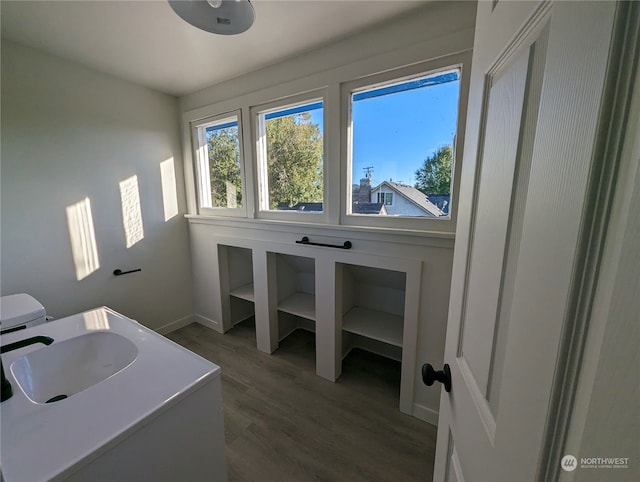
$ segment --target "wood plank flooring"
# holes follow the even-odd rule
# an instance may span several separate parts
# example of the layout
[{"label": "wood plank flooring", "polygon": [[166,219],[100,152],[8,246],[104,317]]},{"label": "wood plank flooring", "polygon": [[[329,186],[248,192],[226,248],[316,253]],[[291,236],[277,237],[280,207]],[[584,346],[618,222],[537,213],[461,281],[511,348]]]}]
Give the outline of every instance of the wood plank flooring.
[{"label": "wood plank flooring", "polygon": [[253,482],[356,481],[432,481],[436,427],[398,412],[400,364],[360,350],[353,350],[343,362],[343,374],[335,384],[315,375],[314,334],[298,330],[281,342],[278,350],[272,356],[258,351],[255,344],[255,328],[250,320],[235,327],[223,335],[195,323],[167,335],[174,341],[221,366],[228,480]]}]

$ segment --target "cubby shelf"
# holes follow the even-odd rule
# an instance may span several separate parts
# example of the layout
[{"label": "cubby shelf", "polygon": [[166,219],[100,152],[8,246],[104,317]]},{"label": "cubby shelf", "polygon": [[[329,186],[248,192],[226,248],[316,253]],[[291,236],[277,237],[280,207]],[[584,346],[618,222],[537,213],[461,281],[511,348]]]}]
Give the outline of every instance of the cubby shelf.
[{"label": "cubby shelf", "polygon": [[274,353],[285,339],[299,329],[314,333],[314,344],[316,373],[327,380],[336,381],[341,375],[344,360],[354,349],[363,350],[400,363],[400,409],[405,413],[412,413],[414,372],[415,366],[416,312],[413,308],[418,305],[421,266],[409,261],[381,258],[356,253],[342,254],[335,259],[319,251],[293,248],[291,252],[279,245],[253,248],[218,244],[218,260],[220,275],[221,313],[225,331],[246,320],[255,319],[256,347],[266,353]]},{"label": "cubby shelf", "polygon": [[254,286],[252,282],[247,284],[243,285],[230,291],[230,295],[235,297],[241,299],[252,302],[254,302]]},{"label": "cubby shelf", "polygon": [[402,347],[403,337],[403,317],[396,315],[384,312],[361,307],[352,307],[343,317],[343,321],[342,330],[396,346]]},{"label": "cubby shelf", "polygon": [[233,326],[255,316],[253,272],[253,254],[251,249],[243,247],[218,244],[218,262],[221,275],[222,315],[224,330],[229,330]]},{"label": "cubby shelf", "polygon": [[315,321],[315,295],[302,292],[296,292],[282,300],[278,305],[278,310],[291,314]]}]

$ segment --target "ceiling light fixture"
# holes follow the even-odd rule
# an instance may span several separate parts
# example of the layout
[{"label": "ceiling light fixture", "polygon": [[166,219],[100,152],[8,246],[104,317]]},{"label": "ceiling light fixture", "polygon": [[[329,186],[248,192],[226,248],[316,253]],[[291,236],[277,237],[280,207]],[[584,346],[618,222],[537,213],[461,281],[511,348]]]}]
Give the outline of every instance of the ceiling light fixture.
[{"label": "ceiling light fixture", "polygon": [[249,29],[253,23],[255,16],[254,9],[249,0],[167,0],[171,7],[177,15],[190,24],[207,32],[225,35],[232,35],[241,33]]}]

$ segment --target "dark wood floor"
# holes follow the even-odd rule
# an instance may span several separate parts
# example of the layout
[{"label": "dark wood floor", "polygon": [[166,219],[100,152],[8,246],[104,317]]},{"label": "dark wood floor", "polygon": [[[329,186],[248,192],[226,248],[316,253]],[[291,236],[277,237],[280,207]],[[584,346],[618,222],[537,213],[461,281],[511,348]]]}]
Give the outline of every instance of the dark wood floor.
[{"label": "dark wood floor", "polygon": [[437,428],[398,411],[400,367],[398,363],[358,350],[353,350],[343,362],[343,374],[335,384],[315,375],[314,334],[298,330],[281,342],[279,349],[272,355],[259,352],[255,345],[255,330],[250,320],[236,326],[223,336],[201,325],[193,324],[170,334],[169,338],[217,364],[222,368],[222,382],[227,464],[229,481],[294,482],[312,481],[431,481]]}]

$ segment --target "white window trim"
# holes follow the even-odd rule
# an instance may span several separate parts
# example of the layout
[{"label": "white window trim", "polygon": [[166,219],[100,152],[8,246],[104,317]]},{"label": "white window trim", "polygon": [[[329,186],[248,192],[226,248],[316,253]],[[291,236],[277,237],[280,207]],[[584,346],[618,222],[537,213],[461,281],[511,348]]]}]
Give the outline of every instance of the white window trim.
[{"label": "white window trim", "polygon": [[[185,179],[189,217],[227,220],[235,225],[260,226],[277,230],[298,229],[302,226],[323,225],[350,232],[411,234],[430,239],[454,236],[457,216],[460,169],[463,153],[464,135],[472,52],[468,47],[468,39],[453,36],[448,44],[453,52],[425,61],[425,47],[404,50],[390,55],[382,55],[357,63],[326,70],[310,76],[248,92],[183,112],[183,138],[192,141],[184,143]],[[353,79],[362,79],[363,88],[378,82],[390,82],[403,76],[451,68],[461,65],[461,81],[452,192],[452,207],[449,220],[416,218],[391,219],[372,221],[373,216],[346,215],[348,205],[351,201],[351,173],[346,157],[348,139],[346,135],[350,97],[344,102],[346,86],[354,84]],[[255,159],[256,145],[252,132],[256,129],[254,113],[255,106],[281,106],[298,98],[303,101],[320,97],[321,92],[324,104],[324,213],[268,212],[257,214],[258,176]],[[229,208],[199,209],[199,179],[197,171],[196,142],[191,127],[223,113],[232,113],[242,110],[241,130],[242,183],[247,202],[242,204],[244,213],[231,213]]]},{"label": "white window trim", "polygon": [[[255,177],[254,194],[256,202],[255,217],[259,219],[298,222],[327,223],[328,219],[327,198],[330,192],[328,188],[327,131],[328,127],[326,110],[328,102],[327,89],[319,89],[250,107],[251,126],[252,130],[254,167]],[[262,158],[262,153],[266,151],[265,127],[262,114],[285,109],[309,103],[319,102],[323,102],[323,212],[283,211],[264,209],[269,204],[268,193],[268,175],[266,164]]]},{"label": "white window trim", "polygon": [[[241,109],[231,111],[211,116],[191,122],[192,144],[196,183],[196,202],[199,215],[242,217],[246,217],[248,201],[246,179],[244,166],[243,127]],[[208,126],[214,125],[233,118],[237,118],[239,149],[240,173],[243,199],[241,207],[235,208],[211,206],[211,184],[206,136],[204,132]]]},{"label": "white window trim", "polygon": [[[458,196],[463,149],[461,139],[464,139],[464,134],[468,96],[471,55],[465,52],[390,70],[384,72],[362,77],[352,81],[342,83],[340,100],[341,116],[341,147],[342,171],[341,202],[340,225],[355,226],[440,232],[454,232],[457,218]],[[396,83],[452,69],[460,69],[460,92],[458,104],[458,117],[454,148],[455,156],[452,168],[451,206],[448,218],[435,218],[404,216],[383,216],[354,214],[350,214],[351,206],[353,177],[352,172],[353,131],[351,121],[351,95],[356,92],[367,90],[383,85]]]}]

